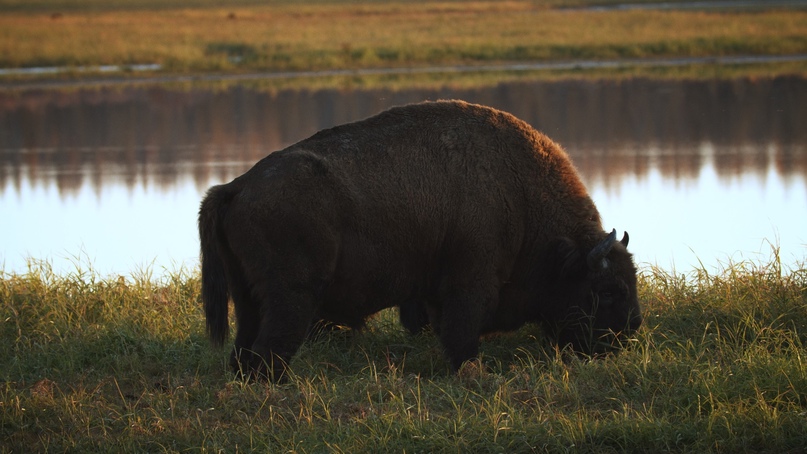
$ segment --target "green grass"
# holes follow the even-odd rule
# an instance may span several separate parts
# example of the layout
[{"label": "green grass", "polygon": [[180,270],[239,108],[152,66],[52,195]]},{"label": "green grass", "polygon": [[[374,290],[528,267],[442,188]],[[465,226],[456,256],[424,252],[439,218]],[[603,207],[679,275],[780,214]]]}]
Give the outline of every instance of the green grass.
[{"label": "green grass", "polygon": [[716,273],[700,269],[684,276],[652,268],[642,268],[639,287],[646,323],[636,341],[622,354],[595,361],[574,360],[552,350],[535,326],[487,339],[482,343],[482,368],[472,365],[452,377],[435,338],[429,334],[411,338],[398,324],[394,310],[382,312],[363,333],[334,333],[304,346],[292,363],[292,379],[285,385],[245,384],[234,380],[226,368],[227,350],[214,350],[206,342],[199,298],[199,278],[195,272],[180,271],[156,281],[146,271],[133,278],[102,278],[91,270],[55,276],[46,262],[32,262],[28,273],[0,275],[0,377],[0,452],[70,451],[231,452],[528,452],[533,450],[557,452],[802,452],[807,444],[807,267],[783,270],[776,254],[767,264],[735,263]]}]

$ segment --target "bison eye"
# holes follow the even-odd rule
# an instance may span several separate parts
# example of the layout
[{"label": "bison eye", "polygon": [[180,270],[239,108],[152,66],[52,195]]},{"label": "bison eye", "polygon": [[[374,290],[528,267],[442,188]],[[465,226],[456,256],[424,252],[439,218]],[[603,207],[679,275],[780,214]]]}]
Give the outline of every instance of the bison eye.
[{"label": "bison eye", "polygon": [[609,292],[602,292],[598,294],[598,302],[600,307],[608,307],[612,305],[614,301],[614,297],[613,293]]}]

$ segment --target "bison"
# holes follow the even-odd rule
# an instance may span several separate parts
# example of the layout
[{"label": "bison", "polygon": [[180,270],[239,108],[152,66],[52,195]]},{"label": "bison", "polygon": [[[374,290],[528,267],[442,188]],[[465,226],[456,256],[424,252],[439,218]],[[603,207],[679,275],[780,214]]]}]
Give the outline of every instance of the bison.
[{"label": "bison", "polygon": [[558,344],[589,355],[613,349],[642,324],[636,290],[636,269],[627,248],[628,234],[617,242],[616,231],[603,232],[600,216],[566,153],[554,142],[514,116],[492,108],[458,101],[440,101],[400,106],[364,120],[331,128],[268,156],[232,182],[209,189],[199,211],[203,297],[207,331],[213,343],[221,346],[228,336],[228,300],[233,300],[237,326],[230,366],[252,378],[283,379],[289,361],[306,338],[309,328],[320,319],[360,329],[367,317],[387,307],[399,306],[403,323],[413,332],[432,325],[454,370],[477,356],[481,334],[515,329],[529,322],[540,323]]}]

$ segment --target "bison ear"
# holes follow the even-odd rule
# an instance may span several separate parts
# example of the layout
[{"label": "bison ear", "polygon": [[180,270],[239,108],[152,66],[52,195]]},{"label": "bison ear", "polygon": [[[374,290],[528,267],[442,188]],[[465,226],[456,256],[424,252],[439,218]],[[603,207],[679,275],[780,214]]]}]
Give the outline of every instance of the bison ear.
[{"label": "bison ear", "polygon": [[579,249],[574,241],[566,237],[562,237],[555,240],[552,249],[555,255],[554,258],[555,267],[558,277],[563,278],[579,273],[582,269],[585,262]]}]

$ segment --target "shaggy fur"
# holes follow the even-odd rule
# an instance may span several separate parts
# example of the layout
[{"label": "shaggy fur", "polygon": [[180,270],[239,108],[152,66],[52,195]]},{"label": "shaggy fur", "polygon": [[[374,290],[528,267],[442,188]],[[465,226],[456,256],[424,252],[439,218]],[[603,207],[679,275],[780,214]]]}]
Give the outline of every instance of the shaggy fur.
[{"label": "shaggy fur", "polygon": [[386,307],[400,306],[403,322],[414,332],[428,323],[434,326],[454,370],[477,355],[480,334],[514,329],[528,322],[542,323],[559,343],[587,353],[598,351],[602,334],[635,331],[641,322],[636,294],[636,271],[627,248],[627,234],[620,243],[603,230],[597,210],[565,152],[543,134],[505,112],[457,101],[443,101],[397,107],[365,120],[328,129],[259,161],[251,170],[227,184],[210,188],[199,213],[203,294],[208,331],[213,343],[222,344],[228,336],[227,299],[234,301],[237,330],[231,365],[250,376],[280,379],[313,322],[323,320],[360,328],[367,317]]}]

